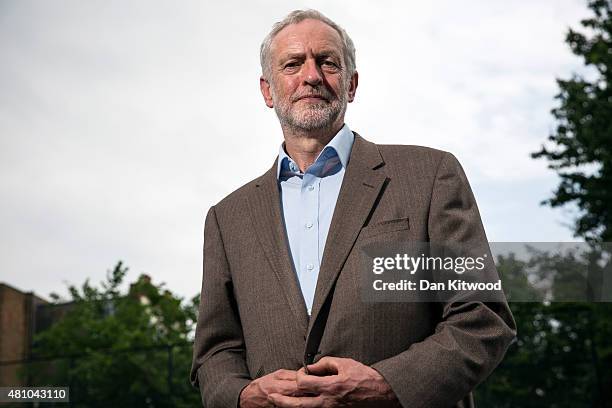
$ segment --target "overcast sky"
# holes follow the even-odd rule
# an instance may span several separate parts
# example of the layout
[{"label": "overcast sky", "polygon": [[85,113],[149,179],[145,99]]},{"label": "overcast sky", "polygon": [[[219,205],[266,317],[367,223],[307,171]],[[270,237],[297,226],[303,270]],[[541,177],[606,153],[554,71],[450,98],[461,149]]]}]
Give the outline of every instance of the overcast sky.
[{"label": "overcast sky", "polygon": [[372,1],[148,1],[44,1],[0,0],[0,281],[45,297],[53,291],[66,295],[66,283],[99,282],[120,259],[130,267],[128,281],[145,272],[181,296],[191,297],[200,290],[203,222],[207,209],[233,190],[268,170],[283,138],[273,110],[266,108],[259,92],[259,44],[272,25],[294,8],[317,8],[344,27],[355,41],[360,79],[355,103],[349,105],[346,122],[354,130],[376,143],[420,144],[450,151],[460,159],[472,184],[490,241],[575,241],[568,226],[572,213],[540,206],[559,182],[543,161],[529,158],[555,126],[549,111],[554,105],[555,77],[569,77],[581,64],[564,43],[565,32],[589,14],[584,0]]}]

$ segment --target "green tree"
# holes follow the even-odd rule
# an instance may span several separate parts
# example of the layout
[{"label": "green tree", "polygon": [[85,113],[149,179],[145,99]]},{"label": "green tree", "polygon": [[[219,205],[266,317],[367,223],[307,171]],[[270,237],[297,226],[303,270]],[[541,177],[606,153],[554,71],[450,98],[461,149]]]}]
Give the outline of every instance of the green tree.
[{"label": "green tree", "polygon": [[[34,356],[39,359],[48,358],[50,362],[45,369],[40,369],[40,365],[34,366],[30,376],[37,384],[69,384],[73,406],[102,407],[169,407],[198,406],[200,400],[199,393],[187,382],[191,359],[191,345],[189,341],[193,334],[197,305],[192,301],[184,305],[181,299],[159,285],[154,285],[148,276],[142,275],[132,284],[126,294],[119,291],[128,270],[120,261],[98,288],[86,281],[80,288],[69,286],[72,304],[67,315],[36,337],[34,344]],[[61,301],[55,296],[56,302]]]},{"label": "green tree", "polygon": [[559,101],[560,105],[551,111],[557,122],[556,131],[548,137],[554,148],[543,146],[541,150],[532,154],[533,158],[546,158],[549,162],[549,168],[556,170],[562,179],[552,198],[543,202],[553,207],[561,206],[571,203],[576,204],[580,212],[575,222],[574,233],[588,241],[612,241],[612,23],[612,0],[591,0],[588,5],[595,15],[590,18],[580,21],[586,34],[570,29],[565,39],[573,53],[583,58],[585,66],[593,78],[588,79],[584,76],[576,74],[569,80],[558,79],[559,93],[556,97]]},{"label": "green tree", "polygon": [[[532,158],[545,158],[560,177],[560,183],[552,197],[543,202],[553,207],[574,204],[579,211],[573,228],[575,236],[583,238],[592,244],[592,252],[585,258],[572,257],[564,259],[540,255],[532,259],[532,264],[555,272],[552,289],[556,297],[571,297],[576,279],[587,270],[589,283],[600,281],[606,271],[595,268],[595,261],[601,256],[602,242],[612,241],[612,0],[592,0],[587,3],[593,17],[581,21],[581,32],[570,29],[566,36],[566,42],[574,54],[583,58],[586,75],[575,74],[569,79],[558,79],[559,93],[555,96],[559,103],[551,112],[556,121],[555,131],[548,137],[549,143],[533,154]],[[603,407],[610,406],[612,382],[612,303],[565,302],[561,303],[515,303],[511,305],[518,327],[518,342],[511,348],[503,364],[479,390],[479,395],[488,407]],[[603,288],[592,285],[592,294],[596,299]],[[528,264],[514,267],[528,269]]]},{"label": "green tree", "polygon": [[[517,322],[517,340],[510,348],[504,360],[487,381],[476,389],[476,405],[498,408],[536,408],[545,407],[568,408],[607,407],[612,396],[612,317],[610,304],[604,303],[570,302],[515,302],[509,304]],[[508,280],[517,280],[517,272],[530,270],[537,274],[537,280],[549,280],[552,284],[549,293],[559,298],[576,296],[573,292],[577,285],[567,285],[578,275],[582,276],[600,260],[591,253],[580,256],[570,252],[563,255],[550,255],[544,252],[533,251],[529,260],[520,260],[512,256],[498,257],[497,267],[505,287]],[[519,284],[512,289],[519,299],[529,299],[532,286]]]}]

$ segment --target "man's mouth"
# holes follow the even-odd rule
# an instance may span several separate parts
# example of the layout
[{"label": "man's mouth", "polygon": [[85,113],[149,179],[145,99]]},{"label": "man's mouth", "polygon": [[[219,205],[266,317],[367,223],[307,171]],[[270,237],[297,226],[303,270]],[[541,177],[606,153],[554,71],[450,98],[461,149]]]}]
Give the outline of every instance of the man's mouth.
[{"label": "man's mouth", "polygon": [[327,101],[327,99],[320,95],[306,95],[299,97],[298,100],[304,100],[310,102]]}]

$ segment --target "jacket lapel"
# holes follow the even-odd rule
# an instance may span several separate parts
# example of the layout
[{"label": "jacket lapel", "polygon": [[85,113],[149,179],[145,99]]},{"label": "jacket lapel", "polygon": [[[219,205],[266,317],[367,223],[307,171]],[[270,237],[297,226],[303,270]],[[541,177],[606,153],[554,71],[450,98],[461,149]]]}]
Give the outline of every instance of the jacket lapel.
[{"label": "jacket lapel", "polygon": [[329,295],[335,283],[340,271],[352,248],[360,230],[366,222],[387,179],[383,171],[378,170],[384,163],[376,145],[355,134],[355,140],[332,219],[326,243],[315,292],[312,314],[309,327],[310,331],[325,301]]},{"label": "jacket lapel", "polygon": [[271,169],[266,172],[257,182],[254,194],[249,196],[250,209],[257,236],[275,275],[283,288],[283,292],[298,323],[305,333],[308,323],[308,315],[305,303],[292,264],[287,243],[283,220],[280,210],[280,197],[276,174],[276,161]]}]

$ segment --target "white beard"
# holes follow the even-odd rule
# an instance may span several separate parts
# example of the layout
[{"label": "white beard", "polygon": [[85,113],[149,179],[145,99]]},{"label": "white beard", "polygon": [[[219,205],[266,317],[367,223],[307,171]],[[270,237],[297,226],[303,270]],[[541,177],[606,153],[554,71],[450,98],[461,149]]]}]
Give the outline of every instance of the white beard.
[{"label": "white beard", "polygon": [[[347,106],[347,95],[343,92],[339,98],[327,98],[327,101],[321,101],[317,103],[312,103],[300,101],[292,102],[289,97],[283,100],[279,99],[271,86],[271,91],[274,104],[274,108],[281,125],[294,129],[305,131],[324,129],[332,126],[339,116],[344,114]],[[330,97],[332,95],[325,95]]]}]

